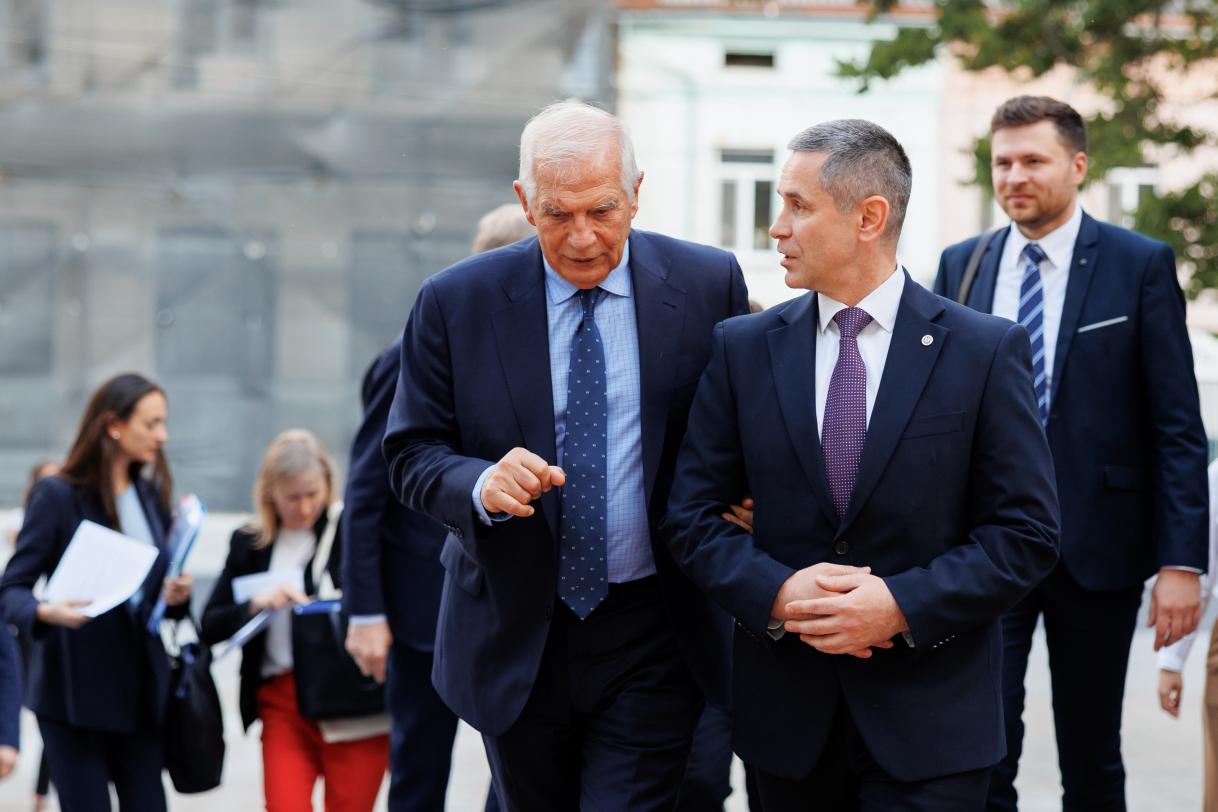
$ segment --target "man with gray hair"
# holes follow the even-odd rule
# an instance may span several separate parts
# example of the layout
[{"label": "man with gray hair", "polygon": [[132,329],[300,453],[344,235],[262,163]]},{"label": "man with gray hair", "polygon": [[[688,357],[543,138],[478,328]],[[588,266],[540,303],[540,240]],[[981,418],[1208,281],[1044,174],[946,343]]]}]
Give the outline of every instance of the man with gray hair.
[{"label": "man with gray hair", "polygon": [[[1057,507],[1050,459],[1033,392],[1029,337],[1023,327],[949,303],[918,286],[896,262],[896,250],[911,188],[911,167],[897,139],[870,121],[846,120],[814,126],[794,137],[778,186],[783,208],[771,227],[789,286],[810,291],[785,305],[716,326],[712,355],[692,407],[669,505],[670,545],[678,565],[736,619],[733,664],[734,749],[754,771],[765,812],[816,809],[981,810],[991,769],[1003,755],[999,616],[1033,588],[1057,561]],[[753,533],[719,518],[738,493],[747,490],[755,499]]]},{"label": "man with gray hair", "polygon": [[[388,468],[380,447],[400,371],[401,343],[396,339],[369,366],[360,389],[364,416],[353,440],[341,527],[341,559],[344,587],[344,608],[351,617],[345,646],[362,672],[385,684],[386,709],[390,717],[390,755],[389,812],[433,812],[444,807],[457,719],[431,686],[432,652],[443,574],[437,557],[446,532],[429,517],[402,507],[388,487]],[[480,218],[470,252],[477,254],[514,243],[535,233],[517,204],[503,204]],[[497,809],[494,792],[488,793],[487,812]]]},{"label": "man with gray hair", "polygon": [[476,254],[516,242],[536,234],[535,230],[518,203],[505,203],[489,211],[479,219],[472,245],[471,253]]},{"label": "man with gray hair", "polygon": [[631,229],[642,179],[629,137],[616,117],[588,105],[560,102],[534,116],[523,131],[517,196],[538,237],[462,261],[428,280],[417,298],[403,334],[401,371],[384,441],[393,491],[407,506],[434,517],[448,530],[439,559],[446,569],[435,647],[434,684],[447,705],[483,734],[498,797],[510,812],[672,809],[704,698],[725,700],[722,630],[705,599],[676,568],[658,531],[670,488],[675,457],[715,323],[746,310],[746,291],[737,261],[726,252]]}]

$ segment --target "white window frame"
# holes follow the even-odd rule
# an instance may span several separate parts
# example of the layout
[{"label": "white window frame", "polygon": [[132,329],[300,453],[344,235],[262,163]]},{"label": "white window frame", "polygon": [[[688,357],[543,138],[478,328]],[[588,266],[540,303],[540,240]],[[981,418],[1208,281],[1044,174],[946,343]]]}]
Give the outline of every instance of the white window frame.
[{"label": "white window frame", "polygon": [[[775,215],[777,159],[773,151],[765,150],[724,148],[719,151],[718,160],[719,174],[716,194],[715,243],[735,253],[738,257],[749,258],[772,256],[775,242],[767,236],[764,247],[757,247],[754,241],[756,186],[758,182],[770,183],[769,210],[765,225],[767,230]],[[735,213],[731,240],[723,240],[724,221],[723,189],[726,182],[735,182]],[[758,153],[757,162],[724,161],[724,153]],[[768,152],[771,159],[766,163],[761,155]]]}]

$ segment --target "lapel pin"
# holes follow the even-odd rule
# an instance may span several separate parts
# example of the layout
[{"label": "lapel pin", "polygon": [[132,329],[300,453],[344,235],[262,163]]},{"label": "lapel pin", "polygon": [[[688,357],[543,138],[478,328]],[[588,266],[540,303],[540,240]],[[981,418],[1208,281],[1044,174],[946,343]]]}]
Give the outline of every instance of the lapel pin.
[{"label": "lapel pin", "polygon": [[924,346],[931,346],[933,342],[933,337],[928,334],[921,337],[921,344]]}]

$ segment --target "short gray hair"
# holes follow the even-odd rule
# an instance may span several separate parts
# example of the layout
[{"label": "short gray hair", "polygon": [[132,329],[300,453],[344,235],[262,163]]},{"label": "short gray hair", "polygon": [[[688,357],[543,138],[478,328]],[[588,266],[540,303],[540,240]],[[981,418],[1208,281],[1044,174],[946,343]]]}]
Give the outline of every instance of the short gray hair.
[{"label": "short gray hair", "polygon": [[621,185],[628,202],[633,202],[635,185],[639,175],[631,139],[623,123],[615,116],[601,109],[585,103],[568,101],[551,104],[531,118],[522,132],[518,181],[523,188],[526,200],[531,202],[536,191],[535,173],[538,167],[556,169],[562,173],[577,165],[597,160],[605,154],[607,141],[616,144],[621,168]]},{"label": "short gray hair", "polygon": [[520,203],[503,204],[488,212],[479,220],[471,251],[476,254],[511,244],[535,234],[535,229],[528,221]]},{"label": "short gray hair", "polygon": [[839,212],[845,212],[867,197],[882,196],[889,202],[890,212],[884,235],[892,238],[899,236],[910,198],[912,183],[912,169],[904,149],[893,135],[875,123],[859,119],[842,119],[819,124],[804,130],[791,139],[787,148],[793,151],[824,153],[827,157],[820,170],[819,183],[831,196]]}]

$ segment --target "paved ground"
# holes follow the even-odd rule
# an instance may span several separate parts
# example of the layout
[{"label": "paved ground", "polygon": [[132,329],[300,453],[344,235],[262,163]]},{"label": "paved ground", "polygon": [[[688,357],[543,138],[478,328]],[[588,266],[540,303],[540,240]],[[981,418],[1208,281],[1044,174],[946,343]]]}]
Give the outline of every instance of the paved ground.
[{"label": "paved ground", "polygon": [[[1158,710],[1155,687],[1157,677],[1150,633],[1140,630],[1134,640],[1124,713],[1124,748],[1128,777],[1128,796],[1131,812],[1162,812],[1200,809],[1201,786],[1201,708],[1200,704],[1205,640],[1198,641],[1186,672],[1182,718],[1177,722]],[[237,714],[237,661],[235,657],[215,665],[215,675],[227,712],[226,725],[228,748],[223,787],[199,796],[171,796],[169,808],[175,812],[251,811],[261,809],[261,774],[257,726],[251,735],[242,735]],[[1047,663],[1043,640],[1038,633],[1030,664],[1028,685],[1027,738],[1019,785],[1023,812],[1053,812],[1060,809],[1060,792],[1052,727]],[[454,812],[476,812],[481,809],[489,775],[478,735],[464,726],[458,735],[447,807]],[[33,717],[27,711],[23,723],[24,753],[16,775],[0,784],[0,812],[25,812],[32,808],[32,790],[40,745]],[[197,572],[217,570],[222,562],[225,537],[219,521],[193,561]],[[741,789],[728,800],[727,812],[747,812],[738,761],[734,785]],[[384,810],[383,794],[377,810]]]}]

